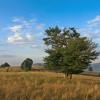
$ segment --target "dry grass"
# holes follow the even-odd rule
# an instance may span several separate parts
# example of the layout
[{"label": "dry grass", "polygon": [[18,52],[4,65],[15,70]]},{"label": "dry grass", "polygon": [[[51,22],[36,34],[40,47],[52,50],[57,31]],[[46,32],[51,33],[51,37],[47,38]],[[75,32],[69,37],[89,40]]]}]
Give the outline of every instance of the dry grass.
[{"label": "dry grass", "polygon": [[0,72],[22,72],[21,68],[19,67],[7,67],[3,68],[0,68]]},{"label": "dry grass", "polygon": [[100,100],[100,78],[98,77],[86,76],[78,75],[74,75],[73,79],[72,80],[66,79],[63,77],[64,75],[59,73],[45,72],[9,72],[0,72],[0,100]]}]

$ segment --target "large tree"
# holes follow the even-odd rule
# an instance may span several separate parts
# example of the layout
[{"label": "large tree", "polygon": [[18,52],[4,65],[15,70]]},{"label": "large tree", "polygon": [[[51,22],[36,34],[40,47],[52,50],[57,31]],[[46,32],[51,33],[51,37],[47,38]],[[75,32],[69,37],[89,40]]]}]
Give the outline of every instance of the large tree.
[{"label": "large tree", "polygon": [[68,28],[68,29],[66,28],[62,29],[62,30],[56,26],[57,27],[52,27],[51,29],[51,27],[45,31],[45,33],[47,37],[43,39],[45,43],[48,47],[49,48],[45,51],[48,53],[48,56],[44,59],[46,67],[49,69],[54,70],[60,71],[64,73],[68,76],[69,74],[71,79],[72,78],[72,74],[74,73],[78,73],[83,71],[83,69],[86,69],[92,61],[96,59],[99,53],[95,50],[97,46],[97,44],[96,44],[90,40],[86,37],[84,37],[80,36],[80,32],[79,34],[75,29],[76,28]]}]

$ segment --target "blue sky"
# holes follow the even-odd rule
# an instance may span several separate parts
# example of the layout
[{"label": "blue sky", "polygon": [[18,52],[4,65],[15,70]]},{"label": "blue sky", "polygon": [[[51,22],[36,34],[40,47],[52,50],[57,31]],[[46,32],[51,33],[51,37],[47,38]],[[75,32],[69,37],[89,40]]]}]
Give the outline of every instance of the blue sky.
[{"label": "blue sky", "polygon": [[[43,44],[42,38],[44,37],[44,30],[50,26],[54,26],[57,25],[61,27],[75,27],[80,31],[83,36],[87,36],[97,43],[99,44],[100,40],[100,0],[0,0],[0,63],[2,63],[6,61],[13,65],[16,65],[21,63],[21,61],[27,57],[29,57],[33,59],[35,63],[38,62],[42,62],[43,57],[46,55],[44,51],[45,47]],[[99,58],[98,58],[96,62],[99,62]],[[99,48],[98,46],[98,50],[100,50]]]}]

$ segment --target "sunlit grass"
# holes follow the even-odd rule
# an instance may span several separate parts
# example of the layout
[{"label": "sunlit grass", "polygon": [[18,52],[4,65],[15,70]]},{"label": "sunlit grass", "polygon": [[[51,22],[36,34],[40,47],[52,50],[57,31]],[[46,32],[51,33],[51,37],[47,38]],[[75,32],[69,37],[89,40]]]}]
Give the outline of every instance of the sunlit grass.
[{"label": "sunlit grass", "polygon": [[86,76],[78,75],[74,75],[72,80],[68,79],[66,79],[62,73],[44,72],[8,72],[0,72],[0,100],[100,100],[100,78],[98,77]]}]

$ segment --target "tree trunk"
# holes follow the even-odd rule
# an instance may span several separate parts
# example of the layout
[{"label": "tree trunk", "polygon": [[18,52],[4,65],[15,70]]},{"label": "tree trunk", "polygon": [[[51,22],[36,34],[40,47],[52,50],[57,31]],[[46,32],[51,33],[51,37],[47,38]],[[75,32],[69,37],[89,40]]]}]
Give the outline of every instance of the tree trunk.
[{"label": "tree trunk", "polygon": [[70,74],[70,79],[72,79],[72,74]]},{"label": "tree trunk", "polygon": [[69,74],[67,72],[67,78]]},{"label": "tree trunk", "polygon": [[68,78],[69,74],[67,73],[65,73],[65,78]]}]

